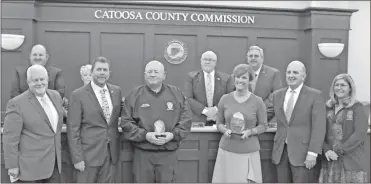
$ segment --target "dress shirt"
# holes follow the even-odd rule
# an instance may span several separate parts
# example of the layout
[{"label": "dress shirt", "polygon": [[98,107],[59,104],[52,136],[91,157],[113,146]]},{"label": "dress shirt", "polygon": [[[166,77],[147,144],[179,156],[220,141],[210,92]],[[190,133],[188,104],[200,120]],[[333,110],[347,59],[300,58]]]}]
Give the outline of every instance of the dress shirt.
[{"label": "dress shirt", "polygon": [[[292,91],[295,91],[295,93],[291,95],[294,95],[294,101],[293,105],[295,108],[295,105],[299,96],[301,90],[303,86],[303,83],[300,85],[294,90]],[[290,95],[290,91],[293,90],[289,87],[288,88],[286,92],[283,106],[285,106],[282,108],[286,109],[289,98],[291,94]],[[313,152],[308,151],[308,154],[312,155],[316,157],[317,157],[318,154]]]},{"label": "dress shirt", "polygon": [[102,101],[102,97],[100,96],[102,96],[100,92],[103,89],[107,90],[106,91],[105,96],[108,102],[109,106],[109,111],[111,115],[113,107],[112,105],[112,101],[111,100],[109,91],[107,86],[106,84],[103,88],[97,85],[92,81],[91,80],[91,85],[93,90],[95,94],[97,99],[98,99],[98,100],[101,108],[103,103]]},{"label": "dress shirt", "polygon": [[[214,95],[215,83],[215,70],[211,71],[213,72],[210,72],[211,77],[211,81],[213,93]],[[204,71],[203,70],[204,75],[205,89],[206,91],[207,85],[206,87],[207,83],[207,75],[210,73],[208,73]],[[207,112],[206,108],[207,108],[206,106],[204,110],[203,108],[202,114],[205,114]],[[217,109],[217,108],[215,105],[214,107]]]},{"label": "dress shirt", "polygon": [[[44,98],[50,109],[49,109],[52,114],[52,118],[54,119],[50,120],[49,120],[52,126],[54,132],[56,132],[57,128],[58,120],[59,118],[58,113],[54,105],[46,93],[45,93],[43,97],[36,96],[37,99],[41,105],[44,109],[46,108],[48,107],[45,107],[44,102],[42,102],[42,98]],[[45,110],[44,110],[45,112],[46,114],[47,112]]]},{"label": "dress shirt", "polygon": [[[215,70],[211,71],[213,72],[210,72],[211,77],[211,81],[213,93],[214,95],[215,80]],[[208,73],[204,71],[203,70],[204,75],[205,89],[207,88],[206,84],[207,86],[207,75],[210,73]]]},{"label": "dress shirt", "polygon": [[255,71],[255,75],[256,75],[255,81],[257,81],[258,78],[262,67],[263,65],[262,63],[261,65],[257,71]]}]

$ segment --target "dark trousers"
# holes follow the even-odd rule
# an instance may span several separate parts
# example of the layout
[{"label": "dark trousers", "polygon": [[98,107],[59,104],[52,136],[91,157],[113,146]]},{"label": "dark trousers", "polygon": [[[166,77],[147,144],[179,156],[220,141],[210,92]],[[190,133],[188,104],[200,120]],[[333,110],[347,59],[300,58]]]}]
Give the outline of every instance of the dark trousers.
[{"label": "dark trousers", "polygon": [[147,151],[136,148],[134,148],[133,172],[134,176],[134,181],[138,183],[172,183],[176,182],[176,171],[178,166],[177,151]]},{"label": "dark trousers", "polygon": [[58,163],[56,159],[55,164],[52,175],[48,178],[39,180],[32,181],[28,181],[20,180],[16,181],[16,183],[61,183],[61,176],[58,170]]},{"label": "dark trousers", "polygon": [[110,157],[109,146],[108,149],[99,154],[105,154],[105,159],[102,166],[97,166],[95,167],[91,166],[87,166],[88,163],[85,163],[85,170],[82,172],[78,170],[75,169],[75,172],[77,172],[77,183],[114,183],[115,181],[116,167],[117,166],[112,163],[111,155]]},{"label": "dark trousers", "polygon": [[285,144],[280,162],[276,167],[277,171],[277,175],[278,183],[318,183],[318,171],[320,167],[320,164],[317,160],[316,165],[316,166],[311,169],[308,169],[304,166],[295,166],[290,163],[287,150],[287,144]]}]

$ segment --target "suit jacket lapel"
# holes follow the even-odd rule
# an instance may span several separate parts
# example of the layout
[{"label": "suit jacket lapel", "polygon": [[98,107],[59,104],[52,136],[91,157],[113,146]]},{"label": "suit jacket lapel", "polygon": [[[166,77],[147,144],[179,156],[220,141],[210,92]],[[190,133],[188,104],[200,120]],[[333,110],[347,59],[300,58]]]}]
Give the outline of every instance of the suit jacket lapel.
[{"label": "suit jacket lapel", "polygon": [[[57,133],[60,130],[63,124],[63,110],[61,105],[57,105],[55,104],[58,104],[57,99],[53,98],[55,97],[51,95],[49,90],[46,90],[47,95],[48,95],[52,102],[57,112],[58,116],[57,129]],[[61,102],[59,102],[59,104],[63,103]]]},{"label": "suit jacket lapel", "polygon": [[284,107],[284,103],[286,91],[287,91],[288,87],[286,87],[285,90],[284,89],[280,95],[279,102],[279,104],[280,110],[284,118],[284,122],[288,125],[288,123],[285,112]]},{"label": "suit jacket lapel", "polygon": [[254,91],[255,95],[258,88],[259,88],[261,84],[265,82],[264,80],[265,76],[265,67],[266,66],[262,65],[260,72],[258,76],[258,81],[257,79],[255,86]]},{"label": "suit jacket lapel", "polygon": [[201,69],[200,74],[198,78],[198,85],[199,85],[198,89],[202,89],[200,90],[201,96],[204,96],[204,99],[203,104],[206,104],[207,107],[207,98],[206,93],[205,82],[204,73]]},{"label": "suit jacket lapel", "polygon": [[305,100],[307,95],[307,90],[305,85],[304,84],[300,92],[297,100],[294,107],[290,120],[290,124],[292,122],[295,117],[295,114],[296,116],[298,110],[296,109],[299,109],[302,103],[304,103]]},{"label": "suit jacket lapel", "polygon": [[116,96],[117,94],[113,89],[110,83],[109,85],[107,82],[107,87],[110,94],[111,101],[112,107],[111,115],[109,124],[111,125],[111,121],[113,120],[112,115],[115,113],[116,109],[117,108],[113,108],[117,105],[115,104],[120,102],[116,102],[118,101],[113,99],[116,99]]},{"label": "suit jacket lapel", "polygon": [[86,85],[86,90],[88,91],[89,97],[93,103],[95,103],[94,107],[98,108],[101,115],[106,122],[106,119],[104,115],[103,111],[95,93],[90,83]]},{"label": "suit jacket lapel", "polygon": [[53,133],[54,131],[48,117],[45,112],[43,108],[34,94],[29,90],[28,91],[29,95],[28,95],[30,103],[34,105],[35,108],[39,113],[42,119],[43,117],[45,121]]},{"label": "suit jacket lapel", "polygon": [[213,101],[213,105],[216,106],[218,105],[217,98],[216,99],[217,95],[221,94],[220,93],[221,87],[221,80],[218,73],[215,70],[214,81],[214,86]]}]

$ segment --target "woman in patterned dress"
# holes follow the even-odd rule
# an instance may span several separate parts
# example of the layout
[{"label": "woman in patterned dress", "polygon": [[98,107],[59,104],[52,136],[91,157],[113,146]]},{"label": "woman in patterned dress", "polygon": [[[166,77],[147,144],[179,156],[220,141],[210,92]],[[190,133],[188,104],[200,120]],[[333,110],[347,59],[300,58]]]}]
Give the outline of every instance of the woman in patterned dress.
[{"label": "woman in patterned dress", "polygon": [[356,89],[354,82],[350,75],[344,73],[336,76],[333,81],[330,90],[330,99],[326,104],[327,120],[326,135],[323,147],[324,157],[323,155],[322,166],[319,179],[319,183],[363,183],[368,182],[367,172],[366,170],[368,162],[365,162],[367,158],[364,143],[367,136],[368,123],[367,120],[363,105],[355,99]]}]

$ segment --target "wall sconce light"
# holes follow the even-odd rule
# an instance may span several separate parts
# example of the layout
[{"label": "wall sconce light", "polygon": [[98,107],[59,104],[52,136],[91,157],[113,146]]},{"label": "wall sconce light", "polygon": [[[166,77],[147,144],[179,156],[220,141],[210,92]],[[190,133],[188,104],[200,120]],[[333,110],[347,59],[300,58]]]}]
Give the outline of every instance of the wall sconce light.
[{"label": "wall sconce light", "polygon": [[23,44],[25,37],[24,35],[6,34],[1,34],[2,40],[1,47],[6,50],[15,50],[21,46]]},{"label": "wall sconce light", "polygon": [[343,51],[344,45],[343,43],[319,43],[318,45],[319,51],[320,49],[321,54],[327,57],[332,58],[339,56],[342,51]]}]

